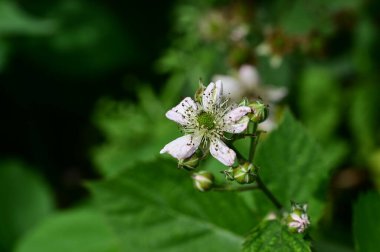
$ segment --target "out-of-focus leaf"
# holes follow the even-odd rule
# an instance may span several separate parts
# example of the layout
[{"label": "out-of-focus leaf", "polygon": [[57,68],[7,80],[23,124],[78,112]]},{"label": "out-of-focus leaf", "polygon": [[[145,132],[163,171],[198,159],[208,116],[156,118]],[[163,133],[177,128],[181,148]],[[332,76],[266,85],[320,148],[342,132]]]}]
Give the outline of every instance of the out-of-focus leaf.
[{"label": "out-of-focus leaf", "polygon": [[50,34],[54,31],[55,27],[55,23],[51,20],[41,20],[34,18],[23,12],[21,8],[13,1],[0,1],[0,37],[7,35],[25,35],[23,34],[32,35],[43,35]]},{"label": "out-of-focus leaf", "polygon": [[[322,195],[317,195],[317,193],[327,177],[331,165],[325,160],[324,155],[319,145],[308,135],[300,124],[296,122],[292,115],[287,111],[280,126],[274,131],[258,146],[257,155],[255,159],[257,165],[261,168],[260,172],[263,180],[284,206],[290,206],[290,201],[301,202],[308,203],[312,224],[316,224],[321,215],[323,210]],[[262,194],[256,193],[257,201],[262,204],[256,204],[265,214],[274,208]]]},{"label": "out-of-focus leaf", "polygon": [[94,77],[113,71],[126,63],[137,63],[140,59],[138,53],[138,46],[131,34],[111,12],[110,10],[98,2],[93,2],[70,0],[56,2],[46,13],[57,21],[57,28],[56,32],[47,38],[30,41],[28,52],[33,59],[45,65],[51,71],[66,75],[75,75],[76,77],[89,76]]},{"label": "out-of-focus leaf", "polygon": [[356,140],[357,146],[355,153],[358,153],[360,162],[367,161],[368,157],[367,155],[372,153],[379,142],[380,136],[379,127],[380,129],[380,121],[377,119],[380,118],[380,111],[378,108],[380,105],[380,88],[375,85],[363,85],[358,87],[354,90],[350,105],[351,105],[349,121],[352,134]]},{"label": "out-of-focus leaf", "polygon": [[377,252],[380,247],[380,241],[379,237],[380,231],[380,194],[372,192],[361,196],[355,205],[354,212],[353,229],[356,246],[356,250],[359,252]]},{"label": "out-of-focus leaf", "polygon": [[148,252],[163,251],[167,252],[176,251],[239,251],[244,236],[255,223],[257,216],[247,206],[240,196],[235,193],[221,193],[217,192],[201,193],[192,188],[191,181],[188,174],[176,168],[176,163],[162,160],[152,162],[140,163],[120,174],[103,182],[91,183],[89,186],[100,208],[105,214],[112,225],[122,244],[123,251],[135,251]]},{"label": "out-of-focus leaf", "polygon": [[97,168],[104,174],[108,176],[116,173],[134,164],[139,161],[149,161],[153,160],[159,155],[159,151],[169,142],[175,139],[180,133],[175,123],[165,118],[165,112],[161,104],[154,95],[151,90],[146,89],[142,89],[139,94],[140,100],[140,106],[107,100],[99,103],[97,111],[94,118],[95,122],[102,131],[106,138],[106,143],[98,147],[94,151],[94,161]]},{"label": "out-of-focus leaf", "polygon": [[307,129],[308,128],[315,137],[321,141],[326,142],[337,128],[341,115],[342,101],[343,103],[342,91],[339,86],[339,84],[330,69],[322,67],[308,67],[303,73],[300,81],[299,90],[299,95],[298,99],[299,103],[299,109],[304,123]]},{"label": "out-of-focus leaf", "polygon": [[10,250],[16,241],[27,231],[50,214],[53,210],[54,206],[52,195],[50,190],[47,185],[38,174],[34,173],[25,165],[19,161],[1,161],[0,166],[0,200],[1,204],[0,211],[0,250]]},{"label": "out-of-focus leaf", "polygon": [[52,216],[44,221],[23,238],[15,251],[18,252],[74,252],[116,252],[120,251],[116,238],[107,225],[102,215],[93,209],[87,208],[82,209],[77,209],[59,213]]},{"label": "out-of-focus leaf", "polygon": [[308,243],[303,239],[302,235],[290,233],[286,227],[281,224],[277,219],[272,221],[264,221],[251,231],[246,240],[244,244],[243,252],[254,252],[258,251],[263,252],[304,252],[311,251]]}]

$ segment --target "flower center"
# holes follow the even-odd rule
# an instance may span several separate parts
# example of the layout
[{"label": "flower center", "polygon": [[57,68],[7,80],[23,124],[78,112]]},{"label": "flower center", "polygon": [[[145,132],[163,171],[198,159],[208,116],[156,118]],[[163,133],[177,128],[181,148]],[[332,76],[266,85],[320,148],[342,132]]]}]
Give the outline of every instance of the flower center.
[{"label": "flower center", "polygon": [[201,112],[197,117],[197,121],[200,127],[203,128],[210,130],[214,128],[215,127],[214,116],[211,114],[205,112]]}]

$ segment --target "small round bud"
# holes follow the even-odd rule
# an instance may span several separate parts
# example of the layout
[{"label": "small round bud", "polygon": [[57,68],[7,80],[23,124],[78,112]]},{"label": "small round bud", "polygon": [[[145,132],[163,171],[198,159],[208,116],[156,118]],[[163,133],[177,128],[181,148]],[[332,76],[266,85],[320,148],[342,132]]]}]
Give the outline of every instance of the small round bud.
[{"label": "small round bud", "polygon": [[286,221],[288,228],[291,232],[298,233],[302,233],[307,229],[310,224],[309,218],[306,211],[307,211],[307,205],[305,204],[299,204],[292,202],[292,209],[291,213],[287,216]]},{"label": "small round bud", "polygon": [[178,162],[178,168],[184,169],[188,171],[190,171],[196,169],[198,166],[200,161],[200,157],[196,154],[195,154],[190,157],[185,159],[180,159]]},{"label": "small round bud", "polygon": [[229,168],[221,172],[225,175],[226,180],[233,181],[234,179],[234,174],[233,169],[234,168],[230,167]]},{"label": "small round bud", "polygon": [[248,115],[251,120],[252,121],[256,123],[260,123],[266,120],[268,116],[269,112],[268,106],[266,104],[262,103],[263,102],[259,100],[252,103],[248,105],[252,110],[252,113],[248,114]]},{"label": "small round bud", "polygon": [[233,176],[236,181],[241,184],[247,184],[252,183],[255,181],[256,177],[255,170],[256,170],[254,165],[250,163],[247,162],[242,165],[240,165],[236,168],[233,171]]},{"label": "small round bud", "polygon": [[214,177],[212,173],[205,171],[199,171],[201,172],[194,173],[192,177],[193,179],[195,188],[202,192],[210,190],[213,187],[215,178]]}]

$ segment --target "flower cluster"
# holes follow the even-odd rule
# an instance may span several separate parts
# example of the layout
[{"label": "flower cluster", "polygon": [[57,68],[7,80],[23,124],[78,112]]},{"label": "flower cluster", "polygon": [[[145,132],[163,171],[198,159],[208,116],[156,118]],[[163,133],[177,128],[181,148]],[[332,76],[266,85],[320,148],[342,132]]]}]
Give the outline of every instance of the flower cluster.
[{"label": "flower cluster", "polygon": [[180,124],[185,135],[172,141],[163,148],[160,153],[167,153],[179,160],[183,160],[192,156],[198,148],[202,148],[203,152],[209,150],[212,156],[227,166],[232,166],[236,158],[236,153],[224,143],[225,138],[225,133],[230,133],[234,134],[243,132],[247,127],[249,119],[246,115],[251,112],[251,108],[247,106],[239,106],[230,102],[223,95],[223,85],[220,80],[215,82],[211,82],[203,91],[202,95],[195,101],[188,96],[177,105],[166,113],[167,118]]}]

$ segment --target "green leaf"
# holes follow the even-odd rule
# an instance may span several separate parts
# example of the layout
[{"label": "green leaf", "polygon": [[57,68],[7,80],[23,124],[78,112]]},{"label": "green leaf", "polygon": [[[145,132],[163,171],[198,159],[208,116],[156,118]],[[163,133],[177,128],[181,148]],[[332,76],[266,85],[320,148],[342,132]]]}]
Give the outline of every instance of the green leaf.
[{"label": "green leaf", "polygon": [[116,239],[100,214],[95,210],[88,208],[83,208],[60,213],[50,217],[43,222],[23,239],[15,251],[18,252],[101,252],[115,252],[120,251]]},{"label": "green leaf", "polygon": [[0,211],[0,250],[10,250],[18,239],[27,231],[49,215],[53,210],[54,204],[51,192],[46,183],[40,177],[24,164],[19,161],[1,161],[0,166],[0,200],[1,204]]},{"label": "green leaf", "polygon": [[368,157],[376,148],[380,142],[379,140],[380,134],[379,130],[380,126],[380,122],[378,119],[380,115],[380,111],[378,108],[380,104],[380,88],[376,85],[360,85],[353,91],[353,95],[350,106],[351,105],[349,121],[349,125],[353,136],[354,136],[357,148],[357,154],[360,162],[367,161]]},{"label": "green leaf", "polygon": [[312,134],[321,141],[326,142],[331,138],[339,123],[342,113],[342,97],[341,95],[342,91],[337,80],[334,76],[332,70],[325,67],[313,66],[306,69],[303,73],[300,81],[299,90],[299,107],[303,121]]},{"label": "green leaf", "polygon": [[237,193],[226,193],[214,192],[202,193],[193,189],[191,180],[186,172],[176,169],[176,163],[162,160],[148,163],[140,163],[115,177],[102,182],[92,183],[89,186],[100,208],[105,214],[112,225],[122,244],[123,251],[146,251],[150,252],[161,251],[168,252],[173,251],[238,251],[243,241],[243,235],[247,233],[258,216],[248,208],[244,200]]},{"label": "green leaf", "polygon": [[354,210],[353,226],[353,230],[356,246],[356,251],[361,252],[375,252],[379,251],[380,245],[380,241],[379,237],[380,231],[380,196],[378,193],[372,192],[361,196],[355,205]]},{"label": "green leaf", "polygon": [[159,156],[159,151],[169,142],[175,139],[180,133],[177,125],[164,117],[165,111],[160,103],[150,91],[145,89],[140,91],[140,101],[139,106],[115,101],[105,100],[99,103],[94,120],[97,125],[102,131],[106,138],[106,142],[93,151],[94,162],[96,166],[104,175],[109,176],[118,172],[141,161],[151,161]]},{"label": "green leaf", "polygon": [[[287,111],[280,126],[274,131],[261,143],[259,143],[255,161],[260,168],[260,173],[264,182],[285,207],[290,206],[290,200],[301,203],[308,203],[312,224],[316,224],[322,213],[323,207],[322,200],[324,195],[318,191],[323,188],[323,183],[326,179],[331,166],[323,157],[324,154],[318,144],[306,133],[304,129],[294,118],[289,111]],[[264,214],[273,209],[268,200],[263,198],[262,194],[257,194],[258,206]]]},{"label": "green leaf", "polygon": [[290,233],[286,227],[281,224],[277,219],[272,221],[264,221],[251,231],[246,240],[244,244],[243,252],[254,252],[258,251],[263,252],[304,252],[311,251],[308,243],[303,239],[302,235]]}]

